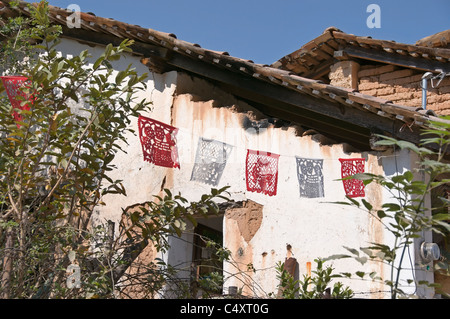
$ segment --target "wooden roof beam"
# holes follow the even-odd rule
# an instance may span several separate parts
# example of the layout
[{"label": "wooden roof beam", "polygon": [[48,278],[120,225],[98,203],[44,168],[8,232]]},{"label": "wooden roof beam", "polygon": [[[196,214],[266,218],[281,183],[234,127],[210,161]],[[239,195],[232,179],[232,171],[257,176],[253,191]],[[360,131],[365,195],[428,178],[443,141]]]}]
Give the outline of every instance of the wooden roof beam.
[{"label": "wooden roof beam", "polygon": [[366,48],[352,46],[348,46],[343,49],[335,52],[335,57],[350,57],[374,61],[384,63],[425,71],[438,72],[441,70],[445,72],[450,72],[450,64],[432,60],[423,58],[409,56],[393,53],[388,53],[380,51],[366,49]]},{"label": "wooden roof beam", "polygon": [[[115,46],[119,45],[124,39],[118,37],[114,35],[107,34],[81,29],[73,29],[63,26],[63,32],[62,37],[64,37],[77,40],[84,43],[94,45],[105,45],[112,44]],[[166,48],[159,46],[151,44],[138,41],[135,41],[131,48],[134,54],[141,55],[145,57],[156,57],[160,59],[165,60],[170,57],[170,51]]]},{"label": "wooden roof beam", "polygon": [[292,114],[285,119],[290,120],[294,114],[305,119],[316,122],[316,126],[324,126],[335,129],[339,127],[341,134],[346,131],[354,135],[359,131],[361,135],[358,139],[367,135],[368,131],[385,132],[398,138],[417,143],[420,138],[420,129],[412,126],[412,130],[407,132],[398,130],[404,123],[400,121],[384,117],[352,107],[343,108],[340,103],[330,101],[319,97],[315,98],[301,93],[280,85],[273,85],[269,82],[250,76],[243,76],[234,72],[230,72],[214,65],[200,62],[179,54],[175,54],[166,62],[174,67],[226,85],[230,92],[247,100],[253,101],[266,106],[265,113],[278,114],[283,111]]}]

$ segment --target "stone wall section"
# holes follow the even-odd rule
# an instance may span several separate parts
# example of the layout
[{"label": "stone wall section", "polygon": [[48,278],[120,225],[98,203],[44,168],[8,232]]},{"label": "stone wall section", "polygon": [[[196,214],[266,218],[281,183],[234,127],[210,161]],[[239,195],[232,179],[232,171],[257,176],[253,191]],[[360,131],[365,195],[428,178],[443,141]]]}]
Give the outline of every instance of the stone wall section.
[{"label": "stone wall section", "polygon": [[[422,107],[422,95],[421,78],[425,72],[403,68],[392,65],[385,65],[383,66],[361,66],[358,75],[359,82],[358,87],[359,92],[388,100],[396,104],[415,107]],[[427,109],[433,110],[439,115],[450,115],[450,77],[445,77],[436,88],[432,88],[432,83],[428,80],[427,103]],[[437,84],[436,79],[433,84]]]},{"label": "stone wall section", "polygon": [[[360,65],[353,61],[340,61],[333,65],[330,69],[329,77],[331,85],[357,90],[361,93],[381,98],[390,101],[395,104],[414,107],[422,107],[422,93],[421,78],[425,72],[411,69],[404,68],[393,65]],[[437,80],[433,80],[435,87],[433,88],[431,81],[428,81],[427,100],[427,104],[426,108],[432,110],[439,115],[450,115],[450,77],[446,76],[438,85]]]}]

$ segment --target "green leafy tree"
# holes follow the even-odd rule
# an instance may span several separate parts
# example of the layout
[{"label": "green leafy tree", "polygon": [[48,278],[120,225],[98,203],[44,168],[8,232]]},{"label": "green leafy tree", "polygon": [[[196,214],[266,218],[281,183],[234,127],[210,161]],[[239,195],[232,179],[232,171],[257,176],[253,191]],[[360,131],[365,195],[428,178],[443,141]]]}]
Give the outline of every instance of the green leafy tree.
[{"label": "green leafy tree", "polygon": [[[47,3],[43,1],[38,4],[29,6],[30,18],[20,16],[3,21],[2,34],[5,38],[2,47],[2,68],[4,74],[26,76],[29,84],[21,88],[23,95],[31,98],[20,101],[22,105],[31,104],[30,109],[14,109],[5,94],[0,99],[0,154],[0,190],[0,218],[3,262],[2,266],[1,291],[2,297],[19,297],[42,296],[52,284],[62,280],[52,271],[64,268],[67,263],[66,253],[70,245],[80,245],[85,239],[81,232],[87,230],[94,208],[101,203],[101,196],[112,193],[125,193],[120,180],[112,180],[106,173],[114,168],[112,161],[116,153],[121,151],[119,142],[126,142],[125,137],[132,117],[149,104],[146,100],[136,101],[136,93],[145,87],[143,81],[147,75],[138,75],[131,66],[115,74],[111,64],[119,59],[123,53],[130,52],[131,41],[125,40],[117,48],[109,44],[102,55],[91,64],[89,52],[85,50],[71,59],[60,55],[57,49],[61,27],[49,24]],[[22,119],[18,123],[11,115],[14,110]]]},{"label": "green leafy tree", "polygon": [[[137,93],[145,88],[146,74],[138,74],[131,66],[116,72],[112,65],[124,54],[130,52],[133,41],[125,40],[118,46],[107,45],[101,55],[94,59],[87,50],[74,57],[64,57],[57,51],[62,27],[50,24],[47,1],[42,2],[29,6],[30,17],[23,17],[18,13],[1,21],[0,33],[2,41],[0,69],[3,75],[21,75],[27,78],[29,84],[21,88],[23,95],[32,99],[22,98],[21,105],[30,105],[29,109],[14,109],[4,92],[5,88],[0,88],[0,160],[0,298],[115,298],[126,279],[127,270],[146,246],[153,245],[160,252],[168,249],[167,235],[179,236],[184,229],[186,220],[195,221],[194,214],[205,215],[216,212],[218,208],[213,200],[224,199],[224,188],[202,196],[199,202],[189,202],[180,195],[173,196],[168,189],[164,196],[147,203],[138,214],[124,211],[120,229],[122,236],[114,236],[114,224],[92,225],[92,216],[96,207],[103,204],[102,197],[109,194],[127,195],[120,180],[114,180],[107,174],[115,168],[113,160],[130,133],[135,134],[130,125],[131,120],[137,117],[139,111],[150,106],[151,102],[137,99]],[[138,283],[153,293],[163,286],[168,274],[156,259],[139,278],[146,278]],[[76,269],[80,278],[71,283],[72,269]],[[18,3],[9,0],[9,10],[14,11]],[[16,121],[12,115],[13,111],[21,115],[21,121]]]},{"label": "green leafy tree", "polygon": [[[145,270],[137,274],[131,274],[127,271],[133,264],[142,251],[149,246],[153,248],[158,252],[166,252],[170,249],[169,236],[181,236],[187,229],[188,221],[194,229],[198,224],[196,219],[201,216],[205,217],[218,215],[220,211],[218,201],[228,201],[227,186],[220,189],[211,189],[211,194],[202,194],[199,201],[189,201],[180,194],[173,195],[169,189],[164,189],[164,196],[155,196],[155,200],[142,203],[134,210],[124,211],[122,220],[120,224],[120,233],[115,242],[113,252],[119,252],[114,255],[115,261],[109,263],[115,265],[111,279],[115,282],[134,282],[134,285],[140,285],[138,289],[141,295],[154,296],[164,287],[174,290],[174,295],[180,297],[195,296],[190,287],[185,285],[181,282],[172,285],[175,287],[169,287],[168,283],[176,283],[178,269],[157,258],[150,262],[146,261]],[[201,283],[209,287],[217,288],[217,279]],[[227,254],[221,253],[222,260],[227,258]],[[219,253],[222,247],[216,247]],[[216,246],[215,242],[210,244]]]},{"label": "green leafy tree", "polygon": [[284,268],[284,264],[280,262],[276,265],[277,278],[279,279],[280,297],[284,299],[349,299],[354,296],[353,292],[350,288],[345,286],[339,281],[332,282],[334,279],[343,277],[339,274],[333,273],[334,269],[333,267],[329,266],[324,267],[325,260],[320,258],[314,260],[317,265],[311,276],[307,275],[304,275],[302,280],[295,280],[293,276]]}]

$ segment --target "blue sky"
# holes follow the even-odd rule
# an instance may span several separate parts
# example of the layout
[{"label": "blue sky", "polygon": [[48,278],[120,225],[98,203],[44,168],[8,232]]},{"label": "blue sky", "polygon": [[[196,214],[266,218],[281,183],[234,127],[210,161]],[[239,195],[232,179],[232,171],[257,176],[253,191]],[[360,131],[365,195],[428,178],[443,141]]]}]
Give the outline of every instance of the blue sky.
[{"label": "blue sky", "polygon": [[[380,39],[412,44],[424,37],[450,28],[450,0],[345,0],[341,1],[323,0],[228,0],[224,1],[208,0],[47,0],[51,5],[66,8],[71,4],[77,4],[83,12],[92,12],[99,16],[110,18],[152,29],[176,34],[178,39],[200,44],[203,48],[220,51],[226,51],[234,56],[252,60],[257,63],[270,64],[299,48],[322,33],[327,27],[334,26],[347,33]],[[366,12],[368,5],[373,3],[380,7],[381,28],[369,28],[365,22],[372,12]]]}]

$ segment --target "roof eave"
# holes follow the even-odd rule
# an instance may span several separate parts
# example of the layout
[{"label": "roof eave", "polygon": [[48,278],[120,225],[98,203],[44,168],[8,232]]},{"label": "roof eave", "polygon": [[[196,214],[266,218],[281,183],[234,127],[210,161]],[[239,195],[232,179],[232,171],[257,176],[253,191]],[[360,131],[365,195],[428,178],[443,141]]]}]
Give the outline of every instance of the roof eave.
[{"label": "roof eave", "polygon": [[[334,128],[333,121],[339,124],[343,137],[350,138],[345,123],[356,131],[360,130],[361,144],[367,144],[369,132],[387,132],[395,137],[418,143],[421,128],[426,127],[428,121],[434,119],[433,115],[420,113],[414,108],[395,105],[389,102],[346,89],[325,84],[318,81],[299,76],[291,72],[231,56],[227,53],[204,49],[199,45],[176,39],[175,35],[88,14],[81,13],[81,29],[70,29],[66,27],[66,19],[73,12],[56,7],[50,6],[50,17],[53,22],[64,26],[64,36],[81,41],[89,41],[94,44],[103,44],[117,42],[127,38],[135,40],[135,54],[140,54],[145,62],[156,61],[163,71],[165,66],[199,75],[231,88],[234,94],[264,106],[272,116],[283,113],[287,120],[291,120],[293,115],[297,116],[298,120],[330,126],[332,133]],[[336,41],[335,35],[339,30],[328,30],[319,41]],[[21,12],[27,14],[25,9],[26,2],[21,1],[19,5]],[[318,45],[312,40],[310,46]],[[402,130],[406,124],[409,130]],[[326,130],[325,126],[318,129]],[[338,42],[326,45],[334,45]],[[18,14],[13,12],[7,14]]]}]

